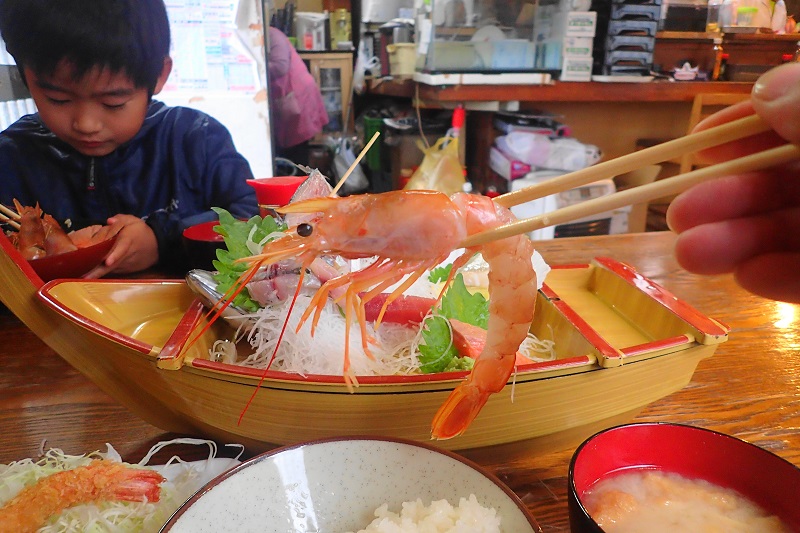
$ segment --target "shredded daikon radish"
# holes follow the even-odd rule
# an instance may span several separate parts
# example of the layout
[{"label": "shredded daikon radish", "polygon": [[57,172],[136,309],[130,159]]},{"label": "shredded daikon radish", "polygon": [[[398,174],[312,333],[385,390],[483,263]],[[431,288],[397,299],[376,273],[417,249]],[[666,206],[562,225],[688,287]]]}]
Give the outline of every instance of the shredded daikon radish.
[{"label": "shredded daikon radish", "polygon": [[[325,307],[312,337],[310,318],[298,332],[297,326],[304,310],[310,305],[311,297],[300,294],[297,298],[279,348],[269,369],[300,374],[342,375],[344,371],[345,321],[338,307],[330,301]],[[368,346],[375,359],[371,360],[363,350],[360,329],[355,320],[350,329],[350,367],[355,374],[361,376],[406,374],[418,372],[419,362],[411,352],[411,343],[416,330],[402,326],[383,324],[377,332],[368,324],[368,335],[376,341]],[[250,329],[245,338],[254,351],[236,364],[257,368],[265,368],[270,362],[289,310],[289,302],[268,307],[246,317],[251,321]],[[212,350],[212,359],[229,361],[231,357],[231,343],[217,342]]]},{"label": "shredded daikon radish", "polygon": [[[268,366],[272,370],[294,373],[304,376],[311,374],[341,376],[344,372],[345,320],[339,307],[330,301],[325,306],[313,336],[311,332],[312,315],[298,333],[297,326],[301,316],[313,298],[307,294],[299,294],[274,360],[272,358],[290,306],[288,302],[268,306],[255,313],[241,317],[242,323],[233,340],[217,340],[210,351],[211,360],[263,369]],[[383,323],[376,333],[371,323],[367,325],[368,334],[373,341],[369,345],[369,350],[375,359],[371,360],[363,350],[360,327],[354,318],[350,331],[349,354],[351,372],[358,376],[383,375],[402,375],[419,373],[418,347],[422,340],[421,329]],[[539,339],[530,333],[520,347],[520,352],[535,361],[548,361],[557,359],[553,341]],[[427,276],[422,276],[404,291],[405,295],[438,298],[444,284],[430,282]],[[479,253],[461,271],[467,275],[479,275],[485,278],[489,266]],[[537,252],[532,259],[540,289],[549,269]],[[350,270],[354,271],[362,269],[374,262],[375,258],[350,260]],[[245,354],[241,347],[242,341],[248,342],[253,352]],[[464,252],[458,249],[444,264],[450,262]],[[389,292],[399,286],[399,282],[384,291]],[[479,285],[476,277],[472,282]]]},{"label": "shredded daikon radish", "polygon": [[555,342],[551,340],[540,339],[530,332],[527,337],[521,344],[518,351],[533,361],[539,362],[552,361],[556,359],[557,355],[555,349]]}]

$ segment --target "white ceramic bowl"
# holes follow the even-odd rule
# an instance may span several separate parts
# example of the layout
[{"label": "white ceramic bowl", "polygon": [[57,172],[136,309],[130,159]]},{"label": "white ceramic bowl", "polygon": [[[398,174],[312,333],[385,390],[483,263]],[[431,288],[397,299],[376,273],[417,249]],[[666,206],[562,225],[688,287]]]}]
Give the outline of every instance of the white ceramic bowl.
[{"label": "white ceramic bowl", "polygon": [[399,512],[401,503],[421,498],[425,505],[444,498],[457,507],[460,499],[474,494],[481,505],[495,509],[501,518],[502,531],[509,533],[540,532],[539,527],[516,495],[496,478],[477,465],[455,454],[412,441],[374,437],[347,437],[321,440],[286,447],[254,457],[213,480],[183,505],[163,528],[161,532],[179,533],[186,532],[197,533],[229,531],[271,533],[301,532],[339,533],[364,529],[374,518],[374,510],[386,502],[390,511]]}]

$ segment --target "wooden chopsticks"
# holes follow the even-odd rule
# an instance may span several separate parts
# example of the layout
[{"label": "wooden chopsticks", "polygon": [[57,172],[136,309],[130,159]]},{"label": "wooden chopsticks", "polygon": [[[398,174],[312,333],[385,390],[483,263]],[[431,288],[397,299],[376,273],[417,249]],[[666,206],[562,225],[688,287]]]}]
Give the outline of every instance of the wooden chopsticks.
[{"label": "wooden chopsticks", "polygon": [[[556,210],[548,213],[517,221],[470,236],[461,243],[464,248],[563,223],[626,206],[678,193],[700,182],[735,173],[747,172],[780,165],[800,158],[800,147],[790,144],[704,168]],[[695,133],[574,172],[495,198],[497,204],[509,207],[596,181],[609,178],[648,165],[764,132],[770,129],[758,116],[753,115],[700,132]]]},{"label": "wooden chopsticks", "polygon": [[700,132],[688,135],[645,149],[582,169],[526,188],[499,196],[495,200],[499,205],[510,207],[603,179],[607,179],[636,169],[700,150],[764,132],[771,128],[756,114]]},{"label": "wooden chopsticks", "polygon": [[0,221],[5,223],[16,229],[20,229],[19,218],[20,220],[20,215],[14,211],[4,205],[0,204]]}]

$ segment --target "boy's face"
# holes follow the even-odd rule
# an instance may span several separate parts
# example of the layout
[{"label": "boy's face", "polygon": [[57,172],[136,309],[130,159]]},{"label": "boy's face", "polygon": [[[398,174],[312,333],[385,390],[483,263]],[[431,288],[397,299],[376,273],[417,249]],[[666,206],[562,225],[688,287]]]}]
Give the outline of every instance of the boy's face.
[{"label": "boy's face", "polygon": [[[98,157],[108,155],[121,145],[133,138],[142,126],[150,99],[146,88],[137,88],[125,73],[115,73],[99,68],[93,69],[77,81],[73,79],[71,64],[62,62],[52,76],[42,76],[25,67],[24,71],[29,88],[43,122],[54,134],[84,155]],[[161,90],[170,72],[171,63],[168,58],[155,88],[155,94]]]}]

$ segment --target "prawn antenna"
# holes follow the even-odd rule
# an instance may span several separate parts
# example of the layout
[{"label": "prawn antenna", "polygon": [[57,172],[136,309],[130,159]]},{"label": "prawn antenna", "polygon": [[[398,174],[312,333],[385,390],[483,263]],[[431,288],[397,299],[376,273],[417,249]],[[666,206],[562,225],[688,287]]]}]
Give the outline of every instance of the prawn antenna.
[{"label": "prawn antenna", "polygon": [[290,317],[295,305],[298,296],[303,284],[306,268],[301,268],[298,283],[288,310],[287,315],[282,327],[276,344],[272,354],[261,376],[257,385],[240,414],[237,425],[241,425],[242,420],[249,407],[260,389],[276,356],[286,330]]}]

